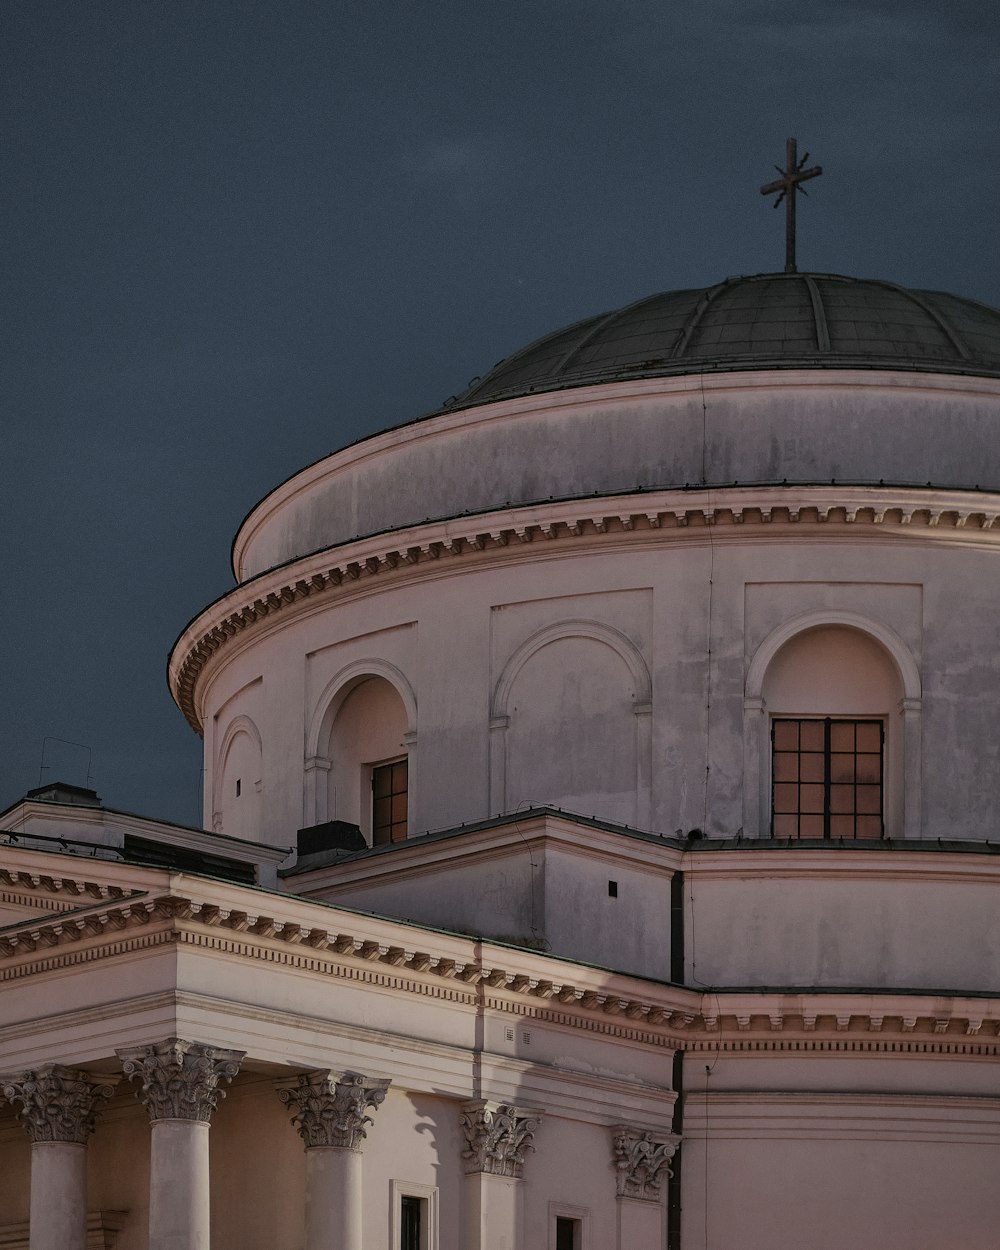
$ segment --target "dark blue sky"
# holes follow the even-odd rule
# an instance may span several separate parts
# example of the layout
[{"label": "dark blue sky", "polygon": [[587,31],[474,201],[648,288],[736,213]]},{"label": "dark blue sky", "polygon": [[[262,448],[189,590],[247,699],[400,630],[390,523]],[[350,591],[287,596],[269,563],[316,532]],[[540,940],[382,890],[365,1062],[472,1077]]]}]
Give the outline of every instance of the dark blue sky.
[{"label": "dark blue sky", "polygon": [[[981,0],[698,0],[377,0],[243,0],[6,0],[0,15],[3,456],[0,525],[4,599],[0,732],[0,807],[37,785],[45,735],[89,745],[93,783],[109,805],[196,824],[200,819],[200,744],[172,704],[163,680],[167,649],[189,617],[230,586],[229,540],[248,507],[291,471],[346,442],[432,409],[499,358],[546,330],[653,292],[782,267],[782,219],[758,193],[792,133],[825,171],[800,208],[800,267],[945,289],[1000,305],[999,13]],[[50,741],[43,780],[86,781],[87,753]]]}]

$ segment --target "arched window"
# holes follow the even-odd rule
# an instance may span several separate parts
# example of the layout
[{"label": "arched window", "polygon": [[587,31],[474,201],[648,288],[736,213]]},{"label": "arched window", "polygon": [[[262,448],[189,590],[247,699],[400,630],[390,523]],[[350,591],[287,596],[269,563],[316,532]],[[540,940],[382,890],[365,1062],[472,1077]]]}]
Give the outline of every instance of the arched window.
[{"label": "arched window", "polygon": [[748,673],[746,702],[746,792],[750,806],[755,792],[759,800],[757,831],[760,837],[870,839],[916,833],[919,798],[919,683],[913,658],[892,631],[841,615],[804,618],[777,631],[759,648]]},{"label": "arched window", "polygon": [[383,676],[367,671],[348,676],[335,691],[319,724],[316,755],[307,762],[307,778],[312,777],[313,823],[336,819],[357,825],[371,845],[404,840],[409,828],[411,775],[409,751],[412,742],[407,707],[393,683]]}]

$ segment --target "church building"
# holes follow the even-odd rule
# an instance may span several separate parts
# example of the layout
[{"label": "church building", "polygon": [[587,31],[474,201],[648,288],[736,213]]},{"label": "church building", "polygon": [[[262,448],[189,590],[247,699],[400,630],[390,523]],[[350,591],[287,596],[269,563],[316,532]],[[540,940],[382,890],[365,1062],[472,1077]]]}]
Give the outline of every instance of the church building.
[{"label": "church building", "polygon": [[52,784],[0,814],[0,1246],[5,1250],[772,1250],[992,1250],[1000,1219],[1000,311],[959,296],[828,274],[783,272],[658,294],[554,332],[509,357],[436,412],[355,443],[301,470],[252,507],[232,543],[235,584],[184,628],[169,657],[170,692],[204,746],[204,828],[187,828],[107,808],[93,791]]}]

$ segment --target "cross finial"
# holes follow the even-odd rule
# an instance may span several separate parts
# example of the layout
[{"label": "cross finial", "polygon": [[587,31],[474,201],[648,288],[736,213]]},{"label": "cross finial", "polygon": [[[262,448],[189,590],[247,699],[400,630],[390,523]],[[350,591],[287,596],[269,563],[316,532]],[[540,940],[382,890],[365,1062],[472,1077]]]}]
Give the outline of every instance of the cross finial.
[{"label": "cross finial", "polygon": [[808,152],[798,161],[796,138],[788,138],[786,145],[786,169],[775,166],[781,178],[761,187],[760,192],[765,195],[779,193],[774,203],[775,208],[785,199],[786,205],[786,254],[785,273],[797,273],[795,252],[796,232],[795,202],[797,192],[806,193],[801,183],[822,174],[822,166],[815,166],[810,169],[803,169],[809,158]]}]

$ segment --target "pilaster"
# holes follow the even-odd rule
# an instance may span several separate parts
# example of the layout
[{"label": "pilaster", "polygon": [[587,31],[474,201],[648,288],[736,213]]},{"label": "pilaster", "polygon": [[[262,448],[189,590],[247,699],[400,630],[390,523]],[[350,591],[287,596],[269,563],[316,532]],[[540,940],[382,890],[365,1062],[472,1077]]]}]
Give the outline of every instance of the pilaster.
[{"label": "pilaster", "polygon": [[540,1114],[509,1104],[479,1099],[463,1103],[461,1121],[466,1141],[462,1156],[466,1174],[465,1215],[465,1245],[468,1250],[519,1250],[523,1243],[523,1213],[519,1189],[527,1153],[533,1150],[534,1135],[541,1122]]},{"label": "pilaster", "polygon": [[680,1143],[680,1137],[675,1134],[653,1132],[618,1124],[611,1129],[612,1157],[616,1177],[618,1250],[661,1250],[665,1234],[664,1221],[663,1182],[671,1175],[670,1163]]}]

